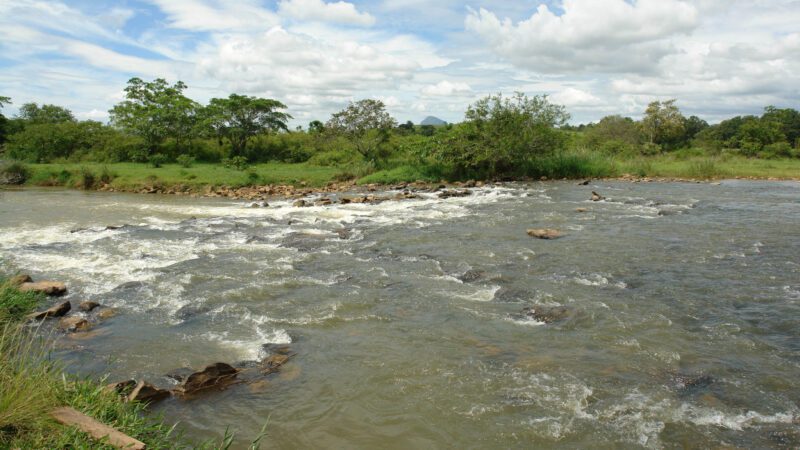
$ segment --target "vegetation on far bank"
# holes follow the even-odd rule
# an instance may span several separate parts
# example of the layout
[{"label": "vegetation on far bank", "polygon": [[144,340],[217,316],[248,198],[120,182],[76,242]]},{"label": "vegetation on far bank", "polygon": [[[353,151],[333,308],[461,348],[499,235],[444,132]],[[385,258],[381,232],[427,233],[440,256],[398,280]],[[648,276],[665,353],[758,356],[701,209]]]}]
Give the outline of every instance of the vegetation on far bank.
[{"label": "vegetation on far bank", "polygon": [[[0,121],[0,184],[22,184],[92,188],[106,185],[127,191],[146,186],[186,186],[192,189],[207,185],[304,184],[317,187],[334,181],[356,181],[360,183],[386,183],[437,180],[611,177],[627,174],[655,177],[708,178],[725,177],[800,178],[800,111],[767,106],[761,116],[738,116],[712,126],[696,116],[684,117],[675,100],[651,102],[640,121],[612,114],[595,123],[572,127],[567,109],[550,101],[547,96],[490,95],[469,106],[463,122],[435,127],[398,124],[380,101],[369,99],[352,102],[325,122],[314,120],[306,128],[288,129],[291,116],[280,101],[233,94],[201,105],[183,95],[186,86],[180,82],[172,85],[161,79],[148,82],[136,78],[129,80],[125,99],[109,110],[111,122],[77,121],[69,110],[55,105],[23,104],[17,117]],[[0,97],[0,105],[11,103],[8,97]]]}]

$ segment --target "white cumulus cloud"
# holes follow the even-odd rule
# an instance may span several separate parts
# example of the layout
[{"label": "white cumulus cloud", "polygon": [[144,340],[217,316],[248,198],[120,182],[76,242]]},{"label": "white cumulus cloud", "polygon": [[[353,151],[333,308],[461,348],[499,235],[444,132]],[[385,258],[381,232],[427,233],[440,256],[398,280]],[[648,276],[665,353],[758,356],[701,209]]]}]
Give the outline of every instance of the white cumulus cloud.
[{"label": "white cumulus cloud", "polygon": [[434,85],[427,86],[422,89],[422,93],[427,96],[451,96],[457,94],[462,94],[471,93],[472,91],[471,87],[466,83],[460,82],[456,82],[452,83],[446,80],[444,80]]},{"label": "white cumulus cloud", "polygon": [[286,15],[295,19],[346,24],[362,26],[372,26],[376,20],[372,15],[357,10],[354,4],[342,1],[328,3],[321,0],[283,0],[280,1],[278,10],[280,14]]}]

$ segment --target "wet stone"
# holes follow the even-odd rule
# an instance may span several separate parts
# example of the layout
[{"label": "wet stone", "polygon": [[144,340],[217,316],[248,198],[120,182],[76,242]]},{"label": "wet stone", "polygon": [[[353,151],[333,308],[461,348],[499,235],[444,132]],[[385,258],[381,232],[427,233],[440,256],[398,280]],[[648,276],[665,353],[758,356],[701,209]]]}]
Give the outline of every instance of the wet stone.
[{"label": "wet stone", "polygon": [[561,306],[555,307],[550,307],[537,306],[533,307],[528,307],[522,310],[522,315],[533,320],[547,324],[554,323],[566,319],[569,314],[569,310],[565,307]]},{"label": "wet stone", "polygon": [[70,311],[71,307],[71,303],[67,301],[58,304],[44,311],[34,313],[28,316],[29,318],[37,320],[42,320],[47,318],[56,317],[61,317],[65,315]]},{"label": "wet stone", "polygon": [[100,304],[96,302],[90,301],[84,301],[79,304],[79,308],[78,309],[84,312],[90,312],[96,308],[100,306]]},{"label": "wet stone", "polygon": [[457,277],[461,281],[465,283],[469,283],[477,281],[485,277],[486,272],[481,270],[468,270],[463,274]]}]

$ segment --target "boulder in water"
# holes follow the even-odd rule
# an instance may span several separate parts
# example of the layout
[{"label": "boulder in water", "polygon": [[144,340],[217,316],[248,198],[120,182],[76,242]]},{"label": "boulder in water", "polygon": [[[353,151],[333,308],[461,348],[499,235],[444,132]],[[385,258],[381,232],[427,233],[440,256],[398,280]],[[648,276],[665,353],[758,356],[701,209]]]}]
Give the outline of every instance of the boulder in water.
[{"label": "boulder in water", "polygon": [[71,307],[71,303],[67,301],[56,305],[44,311],[33,313],[28,317],[32,319],[40,320],[52,317],[61,317],[65,315],[70,311]]},{"label": "boulder in water", "polygon": [[458,197],[464,197],[469,196],[473,193],[466,189],[461,190],[446,190],[439,193],[438,196],[439,198],[444,199]]},{"label": "boulder in water", "polygon": [[537,306],[533,307],[527,307],[521,312],[527,317],[546,324],[549,324],[563,320],[569,315],[569,310],[565,307],[561,306],[555,307],[550,307]]},{"label": "boulder in water", "polygon": [[82,317],[76,316],[69,317],[63,318],[59,321],[59,328],[65,331],[70,332],[74,332],[87,331],[91,326],[90,322]]},{"label": "boulder in water", "polygon": [[299,199],[292,203],[293,207],[303,207],[307,206],[306,201],[302,199]]},{"label": "boulder in water", "polygon": [[555,229],[530,229],[526,231],[528,235],[539,239],[550,240],[556,239],[562,236],[561,232]]},{"label": "boulder in water", "polygon": [[67,293],[66,285],[62,282],[46,281],[41,281],[39,282],[26,282],[19,285],[18,289],[23,292],[35,292],[44,294],[50,296],[61,296]]},{"label": "boulder in water", "polygon": [[91,301],[84,301],[79,304],[79,309],[84,312],[90,312],[101,305],[99,303]]},{"label": "boulder in water", "polygon": [[485,271],[472,269],[467,271],[463,274],[457,277],[461,281],[465,283],[469,283],[477,281],[485,276]]},{"label": "boulder in water", "polygon": [[144,381],[140,381],[130,393],[127,397],[127,402],[139,401],[137,402],[151,403],[159,401],[169,397],[171,395],[170,391],[158,388]]},{"label": "boulder in water", "polygon": [[584,213],[589,211],[588,210],[587,208],[578,208],[577,207],[576,212],[580,213]]},{"label": "boulder in water", "polygon": [[189,395],[213,388],[223,388],[232,382],[240,371],[226,363],[216,363],[206,367],[201,371],[190,374],[181,384],[177,389],[178,392],[185,395]]},{"label": "boulder in water", "polygon": [[606,199],[604,197],[596,192],[594,191],[592,191],[592,195],[591,200],[594,202],[598,202]]},{"label": "boulder in water", "polygon": [[97,318],[101,320],[104,320],[109,319],[116,316],[117,314],[117,310],[113,308],[102,308],[97,314]]}]

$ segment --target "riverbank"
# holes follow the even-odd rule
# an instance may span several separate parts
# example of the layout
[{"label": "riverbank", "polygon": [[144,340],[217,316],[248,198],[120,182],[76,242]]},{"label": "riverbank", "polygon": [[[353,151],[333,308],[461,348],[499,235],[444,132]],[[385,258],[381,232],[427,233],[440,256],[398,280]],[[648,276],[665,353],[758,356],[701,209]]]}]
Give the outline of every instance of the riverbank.
[{"label": "riverbank", "polygon": [[[123,400],[116,389],[109,389],[103,381],[76,377],[66,372],[59,362],[51,358],[52,336],[43,336],[42,327],[27,327],[25,323],[41,315],[33,312],[49,303],[42,290],[25,290],[25,285],[39,285],[35,283],[19,284],[29,278],[13,277],[7,280],[0,277],[0,447],[25,449],[42,448],[91,448],[95,449],[116,448],[121,444],[118,436],[116,443],[90,436],[89,429],[100,436],[105,433],[97,427],[108,427],[121,434],[122,440],[138,448],[158,449],[197,448],[207,449],[228,448],[234,435],[226,432],[220,443],[209,441],[192,446],[159,416],[152,417],[146,411],[149,401]],[[96,421],[88,427],[61,424],[62,419],[56,419],[55,410],[70,408],[74,415],[84,415],[78,422]],[[50,314],[64,315],[56,306],[45,311],[45,320]]]},{"label": "riverbank", "polygon": [[[442,185],[461,187],[469,180],[441,180],[432,169],[414,166],[399,166],[392,169],[378,171],[356,179],[343,168],[297,164],[274,163],[254,165],[242,170],[215,164],[195,164],[188,168],[172,163],[157,168],[146,164],[128,163],[107,164],[93,163],[64,163],[60,164],[29,164],[25,186],[57,186],[99,191],[218,197],[252,200],[263,200],[271,197],[300,198],[313,194],[344,193],[363,193],[389,186],[409,186],[413,190],[433,190]],[[652,157],[599,159],[595,156],[573,159],[562,163],[571,167],[552,168],[535,180],[597,178],[606,180],[671,182],[676,181],[702,181],[726,179],[786,180],[800,180],[800,159],[761,160],[736,157],[715,158],[697,157],[682,158],[674,155]],[[533,181],[532,177],[521,181]]]}]

